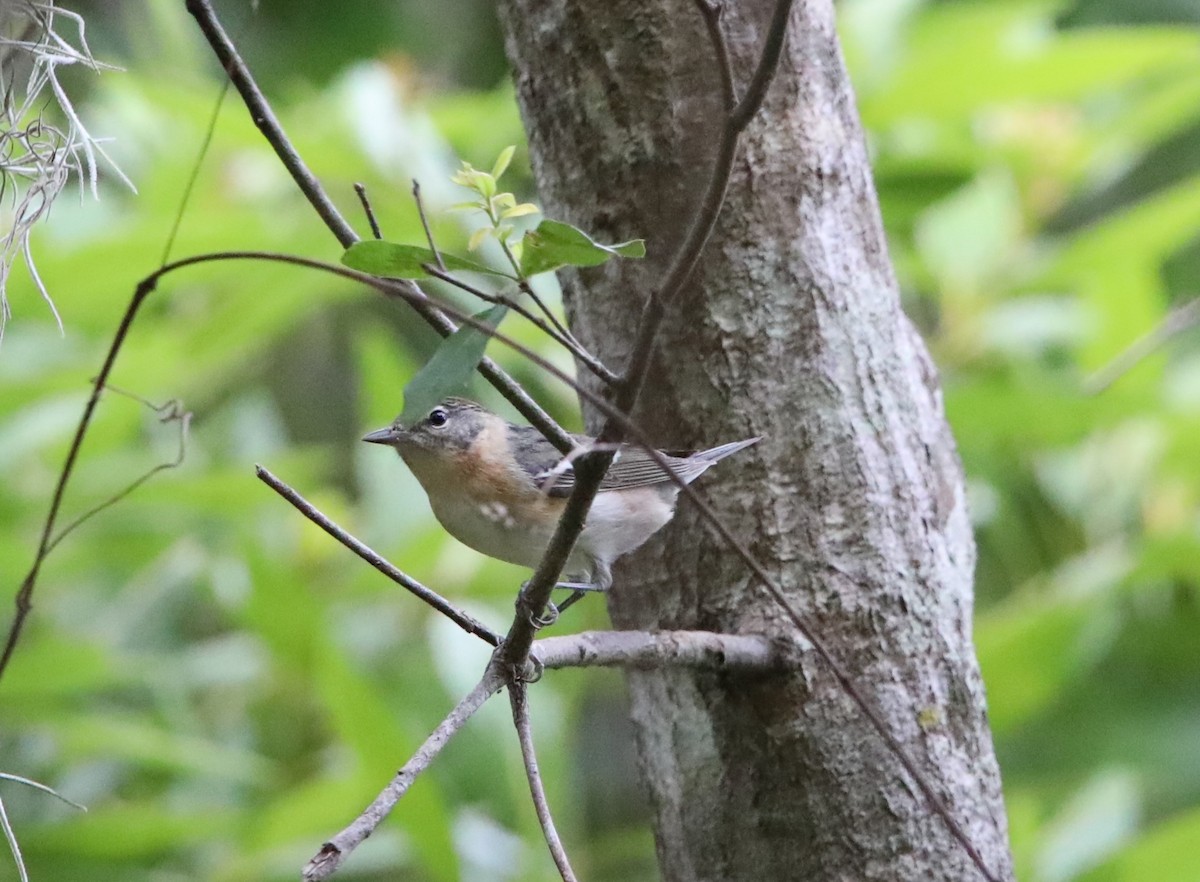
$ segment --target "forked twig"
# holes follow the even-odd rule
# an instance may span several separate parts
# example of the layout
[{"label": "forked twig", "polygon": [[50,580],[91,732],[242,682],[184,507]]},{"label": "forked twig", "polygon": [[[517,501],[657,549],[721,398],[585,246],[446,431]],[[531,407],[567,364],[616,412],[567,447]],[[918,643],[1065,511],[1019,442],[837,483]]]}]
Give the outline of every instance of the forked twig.
[{"label": "forked twig", "polygon": [[349,854],[371,834],[405,794],[417,776],[429,766],[447,743],[488,699],[505,685],[505,679],[496,664],[489,664],[482,679],[439,725],[370,805],[349,825],[325,843],[304,868],[302,878],[307,882],[320,882],[334,873]]},{"label": "forked twig", "polygon": [[110,374],[116,358],[139,310],[153,287],[153,281],[139,284],[115,333],[98,376],[85,406],[54,490],[34,559],[16,595],[14,619],[10,625],[3,650],[0,654],[0,678],[2,678],[20,637],[32,606],[32,596],[40,570],[50,547],[66,487],[73,472],[85,434],[90,424],[102,390]]}]

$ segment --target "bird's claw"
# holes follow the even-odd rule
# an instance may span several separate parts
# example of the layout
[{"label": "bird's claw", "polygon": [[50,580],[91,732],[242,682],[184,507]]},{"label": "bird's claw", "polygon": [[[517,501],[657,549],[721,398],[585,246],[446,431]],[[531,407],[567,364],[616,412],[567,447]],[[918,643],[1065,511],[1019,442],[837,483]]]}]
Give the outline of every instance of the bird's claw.
[{"label": "bird's claw", "polygon": [[560,614],[559,608],[552,602],[548,602],[546,607],[542,615],[537,615],[530,613],[529,623],[537,630],[549,627],[556,623]]}]

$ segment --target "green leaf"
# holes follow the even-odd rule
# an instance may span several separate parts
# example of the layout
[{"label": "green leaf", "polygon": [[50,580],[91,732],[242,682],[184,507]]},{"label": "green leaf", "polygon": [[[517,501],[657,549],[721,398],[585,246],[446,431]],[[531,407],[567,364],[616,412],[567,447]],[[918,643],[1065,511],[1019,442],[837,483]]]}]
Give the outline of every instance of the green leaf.
[{"label": "green leaf", "polygon": [[493,167],[491,174],[496,179],[500,178],[507,169],[515,152],[515,145],[510,145],[502,150],[497,159]]},{"label": "green leaf", "polygon": [[634,258],[645,257],[645,240],[637,239],[613,245],[603,245],[594,241],[584,232],[566,223],[546,219],[540,222],[536,229],[527,233],[524,238],[524,251],[521,268],[526,277],[568,265],[585,267],[600,265],[615,256]]},{"label": "green leaf", "polygon": [[523,203],[506,209],[501,214],[501,219],[510,219],[536,213],[540,211],[539,207],[535,204],[531,203]]},{"label": "green leaf", "polygon": [[[491,336],[482,331],[465,325],[443,340],[431,358],[404,388],[404,406],[400,421],[407,425],[418,419],[447,396],[460,390],[467,382],[482,358]],[[476,315],[475,318],[493,328],[497,327],[507,312],[507,306],[499,305]]]},{"label": "green leaf", "polygon": [[[348,267],[375,275],[407,279],[425,278],[429,275],[423,268],[424,264],[437,264],[436,258],[431,249],[419,246],[393,243],[375,240],[357,242],[344,252],[341,262]],[[510,277],[481,263],[450,254],[442,253],[442,260],[447,270],[477,272]]]}]

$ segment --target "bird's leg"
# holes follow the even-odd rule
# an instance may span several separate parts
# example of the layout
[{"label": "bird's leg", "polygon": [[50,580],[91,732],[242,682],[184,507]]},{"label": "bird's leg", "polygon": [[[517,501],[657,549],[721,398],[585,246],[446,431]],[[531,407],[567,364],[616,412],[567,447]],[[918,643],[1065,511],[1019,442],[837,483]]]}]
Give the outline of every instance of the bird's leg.
[{"label": "bird's leg", "polygon": [[[566,600],[554,607],[556,615],[561,613],[576,602],[586,596],[589,590],[596,590],[591,586],[585,587],[577,587],[573,592]],[[568,586],[560,585],[557,587],[570,587]]]},{"label": "bird's leg", "polygon": [[[554,624],[562,612],[591,592],[603,592],[608,590],[612,583],[611,569],[606,562],[596,559],[592,563],[592,581],[561,581],[555,584],[555,589],[571,589],[573,593],[563,602],[557,605],[548,601],[545,612],[541,615],[532,617],[531,622],[535,628],[541,629]],[[526,589],[528,582],[522,584],[522,590]]]},{"label": "bird's leg", "polygon": [[556,616],[591,592],[604,592],[611,586],[612,580],[610,567],[603,561],[594,559],[593,564],[592,581],[584,582],[558,582],[555,588],[572,589],[573,593],[563,602],[555,607],[551,605],[554,609]]}]

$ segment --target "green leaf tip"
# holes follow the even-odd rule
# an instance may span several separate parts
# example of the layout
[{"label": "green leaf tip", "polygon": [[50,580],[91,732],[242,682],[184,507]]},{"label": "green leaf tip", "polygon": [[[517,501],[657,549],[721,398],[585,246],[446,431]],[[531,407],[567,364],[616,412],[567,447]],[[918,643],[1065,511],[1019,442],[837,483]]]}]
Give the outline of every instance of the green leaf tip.
[{"label": "green leaf tip", "polygon": [[522,274],[529,276],[567,266],[587,267],[600,265],[614,257],[641,258],[645,256],[645,240],[637,239],[612,245],[598,243],[580,229],[563,222],[545,219],[533,230],[525,234],[521,266]]},{"label": "green leaf tip", "polygon": [[499,179],[508,168],[515,152],[515,145],[510,145],[501,151],[493,166],[491,173],[494,179]]},{"label": "green leaf tip", "polygon": [[[437,258],[431,249],[421,246],[393,243],[377,240],[365,240],[354,244],[343,253],[341,262],[350,268],[375,275],[395,278],[414,279],[429,277],[429,273],[424,269],[424,265],[437,265]],[[511,277],[504,273],[472,260],[451,254],[442,253],[440,258],[448,271],[468,271]]]},{"label": "green leaf tip", "polygon": [[[400,420],[405,425],[412,425],[445,398],[462,390],[483,357],[491,336],[480,329],[464,325],[443,340],[427,363],[417,372],[404,388],[404,405]],[[500,323],[509,309],[505,306],[497,305],[473,317],[494,330]]]}]

